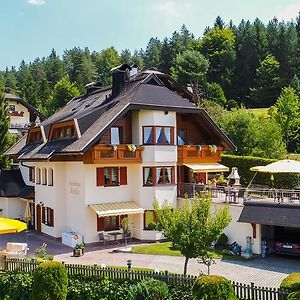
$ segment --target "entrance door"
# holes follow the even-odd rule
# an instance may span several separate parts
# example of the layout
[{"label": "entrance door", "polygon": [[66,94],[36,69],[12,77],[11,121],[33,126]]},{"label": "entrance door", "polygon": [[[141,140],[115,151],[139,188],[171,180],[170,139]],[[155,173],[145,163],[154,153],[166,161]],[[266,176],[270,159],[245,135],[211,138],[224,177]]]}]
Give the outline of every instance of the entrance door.
[{"label": "entrance door", "polygon": [[37,204],[36,207],[36,230],[39,232],[41,232],[41,226],[42,222],[41,215],[41,205]]}]

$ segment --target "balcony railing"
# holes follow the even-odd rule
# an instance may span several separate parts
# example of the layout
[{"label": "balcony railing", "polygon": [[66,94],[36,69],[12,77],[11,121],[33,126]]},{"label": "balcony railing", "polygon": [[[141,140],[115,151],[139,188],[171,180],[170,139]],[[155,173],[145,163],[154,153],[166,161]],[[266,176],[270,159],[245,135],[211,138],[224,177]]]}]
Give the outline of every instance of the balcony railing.
[{"label": "balcony railing", "polygon": [[131,145],[113,145],[115,146],[107,145],[95,145],[89,152],[85,153],[83,159],[84,163],[91,163],[89,164],[98,163],[141,163],[142,161],[142,155],[143,147]]},{"label": "balcony railing", "polygon": [[287,203],[300,204],[300,189],[290,189],[292,190],[284,189],[267,189],[249,188],[227,187],[216,186],[218,187],[213,187],[201,184],[189,183],[178,183],[177,193],[179,197],[184,197],[193,198],[197,194],[206,194],[212,197],[212,199],[219,202],[238,203],[242,203],[248,201],[272,202],[283,203]]},{"label": "balcony railing", "polygon": [[183,146],[178,146],[178,164],[189,163],[214,162],[217,162],[221,160],[221,155],[222,147],[218,147],[214,145],[181,145]]},{"label": "balcony railing", "polygon": [[26,130],[30,128],[31,124],[29,123],[21,124],[15,123],[11,123],[9,128],[12,129],[26,129]]}]

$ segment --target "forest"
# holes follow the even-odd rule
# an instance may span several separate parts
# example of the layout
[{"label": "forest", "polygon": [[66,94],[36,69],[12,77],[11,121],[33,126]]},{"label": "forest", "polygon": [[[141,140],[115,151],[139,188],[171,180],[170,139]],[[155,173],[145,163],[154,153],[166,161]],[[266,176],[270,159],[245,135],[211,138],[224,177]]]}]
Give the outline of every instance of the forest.
[{"label": "forest", "polygon": [[[152,68],[171,75],[179,90],[190,86],[199,105],[207,109],[215,120],[237,145],[237,154],[281,158],[288,152],[300,152],[299,138],[300,130],[300,111],[299,103],[300,91],[300,13],[296,19],[287,22],[274,19],[265,24],[257,18],[254,22],[243,20],[238,24],[226,24],[219,15],[212,26],[206,28],[197,38],[183,25],[180,30],[161,40],[155,37],[151,38],[144,49],[138,49],[132,52],[128,48],[119,52],[113,47],[91,52],[88,47],[82,49],[78,47],[64,51],[60,57],[53,48],[49,56],[38,58],[31,62],[22,61],[18,68],[13,67],[0,71],[0,87],[18,95],[36,107],[47,116],[55,112],[73,97],[85,92],[85,84],[98,80],[103,87],[111,83],[111,68],[123,63],[136,64],[141,69]],[[244,108],[269,108],[267,118],[253,114]]]}]

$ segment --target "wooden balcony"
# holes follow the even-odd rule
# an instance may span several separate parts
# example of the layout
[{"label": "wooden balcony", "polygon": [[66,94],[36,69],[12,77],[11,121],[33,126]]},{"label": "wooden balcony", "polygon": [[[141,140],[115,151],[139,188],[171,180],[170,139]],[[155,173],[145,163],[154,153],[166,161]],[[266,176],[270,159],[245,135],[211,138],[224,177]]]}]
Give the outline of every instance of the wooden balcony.
[{"label": "wooden balcony", "polygon": [[219,162],[221,159],[222,146],[215,147],[212,145],[200,145],[202,146],[194,145],[181,145],[183,146],[178,146],[178,164],[181,165],[185,163],[212,163]]},{"label": "wooden balcony", "polygon": [[129,145],[117,145],[113,146],[109,145],[96,145],[89,151],[85,153],[83,157],[83,161],[85,164],[108,163],[142,163],[142,155],[143,147],[138,146],[134,149]]}]

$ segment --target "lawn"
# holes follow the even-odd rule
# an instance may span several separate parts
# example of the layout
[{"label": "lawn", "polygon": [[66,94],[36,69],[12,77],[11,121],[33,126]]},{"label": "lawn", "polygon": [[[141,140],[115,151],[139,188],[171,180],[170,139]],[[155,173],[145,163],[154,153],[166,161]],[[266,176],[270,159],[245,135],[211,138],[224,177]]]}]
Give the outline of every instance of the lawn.
[{"label": "lawn", "polygon": [[[181,256],[181,252],[173,248],[171,242],[163,242],[161,243],[156,243],[140,246],[136,246],[131,248],[133,253],[143,254],[162,255],[177,256]],[[223,258],[221,251],[216,250],[212,250],[213,256],[213,258],[218,259]]]},{"label": "lawn", "polygon": [[251,112],[258,116],[262,116],[267,117],[268,113],[268,109],[270,108],[253,108],[251,109],[247,109]]},{"label": "lawn", "polygon": [[[132,253],[143,254],[160,255],[177,256],[181,256],[181,252],[173,248],[171,242],[163,242],[161,243],[156,243],[139,246],[132,247]],[[225,255],[222,253],[222,249],[218,249],[214,250],[211,250],[214,259],[218,259],[239,260],[245,260],[245,258],[241,256],[237,256]]]}]

